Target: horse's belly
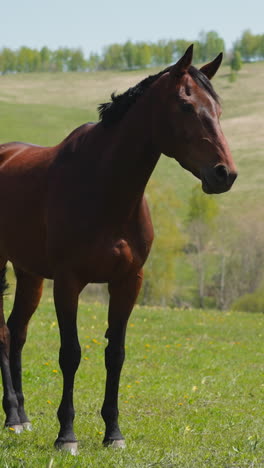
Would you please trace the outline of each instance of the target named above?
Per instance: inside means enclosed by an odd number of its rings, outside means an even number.
[[[84,244],[80,245],[78,251],[72,252],[68,257],[64,256],[64,261],[61,263],[63,271],[68,269],[75,272],[83,284],[92,283],[107,283],[121,280],[124,276],[134,272],[139,272],[143,262],[139,256],[136,248],[123,238],[115,242],[97,243],[86,245]]]
[[[0,223],[0,258],[11,261],[14,265],[33,274],[49,278],[51,275],[50,263],[47,255],[46,242],[46,231],[41,210],[26,209],[17,202],[16,207],[8,202],[6,208],[1,210]]]
[[[22,235],[19,235],[19,228],[16,232],[16,237],[10,236],[4,238],[0,233],[0,257],[9,261],[16,267],[33,274],[50,279],[52,276],[51,266],[45,248],[45,243],[41,240],[40,236],[38,237],[35,230],[36,237],[34,239],[30,236],[26,238]]]

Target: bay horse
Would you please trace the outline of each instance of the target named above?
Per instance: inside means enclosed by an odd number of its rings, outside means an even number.
[[[125,356],[124,345],[127,322],[141,287],[143,276],[143,266],[149,253],[153,238],[153,228],[144,193],[146,185],[162,153],[174,160],[201,180],[203,190],[209,194],[229,191],[236,177],[237,173],[228,145],[220,127],[219,118],[221,110],[219,99],[210,82],[220,65],[222,58],[221,53],[211,62],[198,69],[192,65],[193,46],[190,46],[178,62],[155,75],[150,76],[120,95],[112,94],[112,102],[99,105],[100,121],[94,124],[85,124],[72,132],[64,141],[53,147],[43,147],[17,142],[2,144],[0,148],[0,278],[1,303],[0,312],[0,356],[3,385],[3,408],[6,415],[5,426],[17,432],[31,427],[25,411],[21,377],[21,352],[26,339],[28,323],[40,300],[44,278],[54,279],[54,299],[61,337],[59,361],[63,376],[63,392],[58,411],[60,427],[55,446],[75,454],[77,450],[77,442],[73,428],[74,412],[73,397],[74,377],[80,361],[80,349],[76,323],[79,293],[89,283],[108,283],[110,298],[106,336],[108,343],[105,351],[106,379],[105,396],[101,413],[105,423],[104,445],[124,447],[124,439],[118,426],[118,392],[120,375]],[[5,274],[7,261],[12,262],[16,276],[16,290],[13,309],[6,324],[3,311],[3,297],[6,286]]]

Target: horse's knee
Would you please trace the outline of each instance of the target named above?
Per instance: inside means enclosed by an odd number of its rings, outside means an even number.
[[[9,346],[10,340],[10,333],[8,328],[7,325],[4,324],[1,328],[0,326],[0,351],[1,353],[6,352]]]
[[[105,364],[106,368],[108,371],[121,369],[125,359],[125,350],[123,345],[117,346],[113,345],[109,343],[105,350]]]
[[[80,346],[78,342],[77,342],[69,344],[63,345],[62,345],[60,349],[59,358],[59,362],[62,372],[67,372],[72,371],[70,372],[75,373],[80,363],[81,357],[81,350]]]
[[[7,324],[10,336],[10,340],[12,349],[20,351],[23,347],[26,341],[27,333],[27,329],[26,325],[23,329],[23,327],[20,328],[15,322],[16,321],[8,320]]]

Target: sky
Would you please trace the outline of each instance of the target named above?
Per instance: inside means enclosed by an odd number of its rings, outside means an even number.
[[[86,57],[92,52],[102,53],[103,47],[113,43],[124,43],[129,39],[134,42],[139,41],[155,42],[161,39],[176,39],[183,38],[191,41],[197,39],[200,32],[214,30],[225,40],[227,49],[231,48],[234,41],[238,39],[245,29],[250,29],[253,34],[264,33],[264,0],[239,1],[225,0],[129,0],[71,0],[41,0],[0,0],[1,11],[0,30],[0,48],[9,47],[14,50],[23,45],[39,49],[45,45],[54,50],[61,46],[66,46],[72,48],[82,48]]]

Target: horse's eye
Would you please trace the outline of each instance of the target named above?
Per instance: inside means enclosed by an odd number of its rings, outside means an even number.
[[[192,104],[190,103],[184,102],[186,103],[181,103],[181,110],[185,112],[192,113],[194,112],[194,108]]]

